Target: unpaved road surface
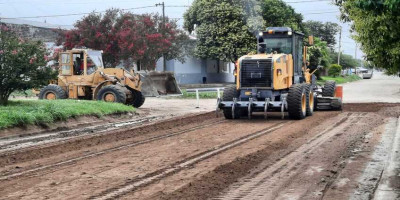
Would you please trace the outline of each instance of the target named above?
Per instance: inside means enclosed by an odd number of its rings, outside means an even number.
[[[0,199],[7,199],[188,199],[343,199],[358,198],[357,194],[374,194],[382,176],[368,178],[374,187],[369,188],[368,183],[360,180],[365,176],[363,169],[372,161],[375,148],[381,142],[383,133],[399,130],[397,118],[400,114],[400,104],[347,104],[343,112],[317,112],[313,116],[300,121],[281,119],[279,114],[271,117],[267,120],[260,116],[253,120],[242,120],[232,121],[215,117],[215,112],[170,119],[137,127],[127,127],[82,137],[3,150],[0,154]],[[377,158],[386,159],[378,154]],[[378,171],[386,167],[384,164]]]
[[[196,104],[195,100],[186,101],[179,99],[153,99],[149,100],[139,112],[139,116],[133,116],[129,119],[68,130],[57,130],[47,133],[7,135],[0,138],[0,199],[174,199],[347,199],[361,200],[368,199],[400,199],[400,102],[396,103],[353,103],[344,105],[344,111],[317,112],[312,116],[300,121],[281,118],[279,113],[269,115],[269,120],[260,115],[251,120],[226,120],[213,112],[216,102],[212,100],[204,100],[199,109],[194,108]],[[371,86],[373,79],[364,81],[361,85],[349,86],[345,85],[345,91]],[[369,93],[361,93],[359,98],[373,101],[377,99]]]

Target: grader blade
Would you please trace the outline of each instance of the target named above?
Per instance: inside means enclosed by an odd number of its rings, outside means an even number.
[[[148,72],[137,72],[140,74],[142,83],[142,93],[143,95],[148,97],[161,96],[167,96],[182,95],[182,93],[178,85],[173,72],[163,72],[152,71]]]

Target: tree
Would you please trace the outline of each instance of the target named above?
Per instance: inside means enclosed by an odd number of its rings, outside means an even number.
[[[360,62],[356,59],[354,59],[351,55],[345,54],[342,53],[340,57],[340,64],[344,69],[348,69],[355,68],[360,66]],[[336,52],[330,52],[330,56],[332,61],[336,62],[338,58],[338,53]]]
[[[368,61],[372,61],[378,68],[386,69],[388,74],[396,74],[400,72],[400,20],[399,16],[400,12],[400,2],[397,0],[343,0],[338,0],[337,3],[341,7],[342,15],[343,13],[342,19],[346,21],[352,21],[353,29],[357,34],[353,38],[361,44],[361,48],[366,55]]]
[[[57,72],[46,66],[47,62],[47,51],[43,43],[39,42],[27,41],[17,37],[16,34],[9,30],[5,25],[1,25],[0,38],[0,104],[5,106],[8,102],[8,99],[11,93],[18,90],[24,91],[28,89],[37,88],[48,84],[48,81],[55,78]]]
[[[308,68],[312,71],[314,71],[319,66],[323,66],[323,70],[326,71],[330,66],[332,61],[330,55],[330,51],[325,41],[321,41],[318,37],[314,37],[314,45],[310,47],[308,47],[309,64]],[[320,78],[320,74],[321,70],[319,70],[315,73],[317,77],[319,80]]]
[[[85,17],[75,23],[75,28],[69,31],[65,32],[62,42],[64,42],[64,46],[68,49],[76,48],[85,47],[97,50],[103,50],[103,60],[106,67],[113,67],[119,63],[120,59],[120,49],[118,45],[117,38],[117,32],[115,26],[116,22],[122,14],[119,10],[113,9],[109,9],[104,15],[100,14],[92,13]]]
[[[336,42],[336,41],[335,37],[339,30],[339,25],[335,23],[330,22],[322,23],[323,22],[308,20],[310,21],[305,22],[304,24],[306,28],[309,35],[312,35],[319,38],[323,41],[327,42],[327,44],[329,48],[333,48],[335,46]]]
[[[317,37],[315,37],[314,40],[314,45],[308,48],[309,50],[309,59],[310,65],[313,69],[314,68],[318,67],[318,65],[322,65],[324,67],[329,67],[332,61],[332,60],[329,53],[330,53],[329,48],[328,50],[327,42],[323,41]]]
[[[306,30],[304,25],[302,21],[303,21],[303,17],[300,13],[296,13],[294,9],[283,1],[281,0],[262,0],[262,14],[264,21],[264,26],[267,27],[290,27],[294,30],[296,31],[300,31],[306,34]]]
[[[336,77],[340,75],[342,70],[342,66],[336,64],[332,64],[330,68],[329,66],[329,69],[328,74],[331,76]]]
[[[185,51],[185,45],[189,39],[185,33],[177,28],[176,22],[167,18],[164,25],[161,17],[157,15],[138,15],[128,12],[124,12],[114,9],[109,9],[103,16],[102,14],[92,13],[76,23],[74,29],[65,33],[65,41],[64,46],[69,49],[77,47],[85,47],[103,51],[103,59],[106,67],[114,67],[122,62],[126,68],[131,67],[133,62],[141,64],[141,67],[150,70],[155,69],[155,62],[165,54],[167,59],[177,59],[184,63]]]
[[[247,53],[256,49],[256,40],[250,31],[250,27],[246,25],[245,12],[240,1],[232,0],[195,0],[192,5],[184,15],[184,28],[190,32],[196,31],[197,38],[198,38],[194,52],[195,56],[206,59],[215,59],[225,61],[235,62],[240,56],[247,54]]]
[[[364,68],[370,69],[374,69],[375,67],[374,63],[373,63],[369,61],[363,61],[363,64]]]
[[[198,39],[196,43],[196,47],[194,51],[195,56],[202,58],[207,58],[235,62],[241,56],[251,52],[255,52],[257,43],[255,34],[259,31],[271,26],[288,26],[295,30],[305,32],[302,22],[303,18],[301,14],[296,13],[294,9],[281,0],[264,0],[260,1],[252,0],[195,0],[184,16],[185,21],[184,28],[190,32],[195,31]]]

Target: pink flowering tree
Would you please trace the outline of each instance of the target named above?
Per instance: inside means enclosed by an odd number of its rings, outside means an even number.
[[[93,13],[83,18],[75,24],[75,28],[69,31],[65,32],[63,40],[64,46],[68,49],[83,47],[99,50],[103,50],[103,59],[106,67],[114,67],[122,62],[127,67],[131,67],[133,62],[140,63],[143,69],[153,70],[158,59],[165,55],[169,59],[177,59],[184,63],[185,51],[185,45],[189,40],[188,36],[181,30],[178,29],[175,21],[166,18],[165,26],[162,22],[162,18],[158,15],[150,14],[142,15],[138,15],[128,12],[124,12],[112,9],[103,14]]]
[[[7,26],[1,25],[0,36],[0,105],[5,105],[8,103],[8,99],[11,93],[15,91],[23,91],[34,88],[37,88],[48,84],[49,80],[56,78],[56,72],[49,67],[47,67],[47,51],[43,43],[40,42],[26,41],[17,37],[17,35],[8,29]]]

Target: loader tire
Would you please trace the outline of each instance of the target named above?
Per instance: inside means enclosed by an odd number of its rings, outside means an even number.
[[[288,109],[289,116],[293,119],[303,119],[306,117],[307,111],[307,99],[306,88],[304,84],[295,84],[290,87],[289,92],[287,97]]]
[[[39,94],[39,99],[53,100],[60,99],[65,99],[67,98],[67,94],[60,86],[52,84],[51,84],[41,89],[41,90]]]
[[[141,92],[140,91],[132,90],[132,93],[133,99],[131,103],[131,105],[135,107],[135,108],[139,108],[140,107],[144,104],[145,100],[145,98]]]
[[[233,101],[233,98],[237,98],[239,96],[237,91],[236,86],[230,86],[226,88],[225,87],[223,94],[222,101]],[[238,110],[239,109],[236,109],[235,114],[235,118],[233,118],[232,113],[232,109],[230,108],[224,108],[223,111],[224,115],[226,119],[236,119],[240,118],[240,114]]]
[[[326,83],[325,81],[324,87],[322,92],[322,96],[325,97],[333,97],[335,96],[336,86],[336,82],[334,81],[327,81]]]
[[[101,101],[112,102],[122,103],[125,104],[126,102],[126,94],[121,86],[115,85],[107,85],[100,89],[97,95],[97,100]]]
[[[306,95],[307,100],[306,109],[306,116],[312,116],[314,111],[315,105],[315,98],[312,86],[311,84],[305,84],[304,87],[305,87],[307,96]]]

